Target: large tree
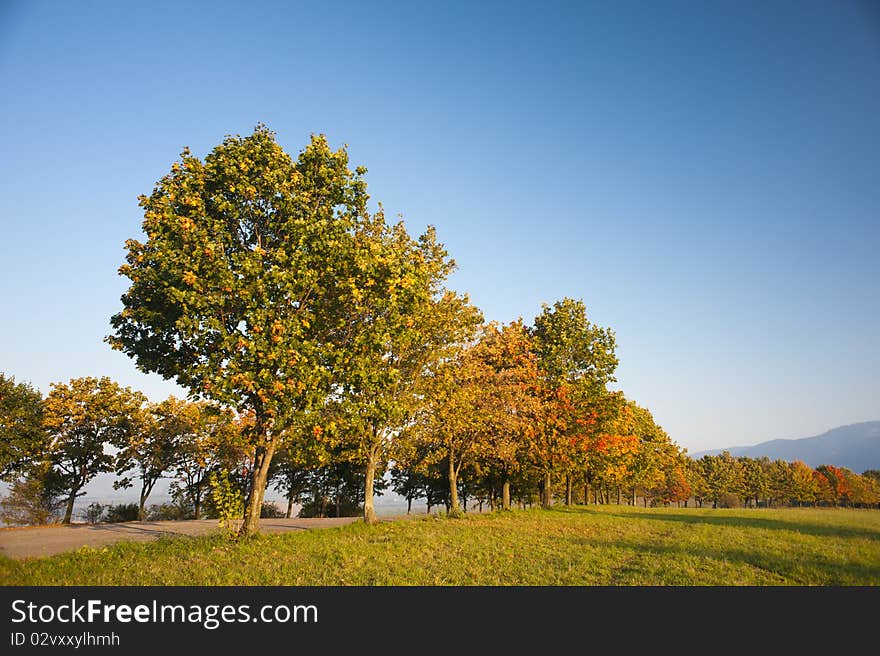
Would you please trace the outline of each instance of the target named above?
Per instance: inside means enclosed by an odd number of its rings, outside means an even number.
[[[40,392],[27,383],[16,383],[13,377],[0,373],[0,479],[13,480],[31,465],[43,461],[48,443],[48,436],[43,425],[43,413],[42,396]]]
[[[111,447],[124,448],[136,426],[146,400],[144,394],[122,387],[107,377],[99,378],[85,377],[72,379],[67,383],[53,383],[44,403],[44,424],[52,439],[48,457],[67,495],[66,506],[63,523],[70,524],[75,500],[84,486],[98,474],[112,471],[115,460]]]
[[[571,440],[570,431],[582,432],[583,428],[577,421],[578,415],[583,413],[583,405],[600,402],[607,393],[606,385],[615,380],[614,375],[618,362],[615,352],[615,338],[612,329],[597,326],[588,320],[584,303],[570,298],[564,298],[550,306],[545,304],[532,329],[546,399],[544,417],[539,423],[534,442],[535,461],[544,476],[542,505],[549,508],[552,504],[552,475],[572,462],[569,451]]]
[[[261,124],[249,137],[229,136],[202,160],[186,149],[149,196],[140,197],[146,241],[128,239],[126,262],[119,271],[132,282],[122,298],[123,310],[110,319],[115,331],[107,341],[133,358],[140,369],[174,379],[194,397],[207,397],[254,417],[248,435],[254,454],[250,488],[241,535],[256,532],[273,453],[291,439],[308,439],[309,432],[289,429],[316,405],[323,404],[330,388],[332,367],[338,354],[331,335],[338,330],[340,313],[339,272],[350,268],[355,228],[366,212],[365,169],[349,170],[346,149],[332,150],[324,136],[315,136],[294,161],[276,141],[273,133]]]
[[[431,227],[416,239],[410,237],[402,221],[388,226],[380,206],[379,212],[364,217],[354,234],[353,257],[339,276],[339,287],[344,299],[338,330],[332,335],[340,346],[333,406],[336,410],[339,442],[353,461],[364,467],[364,520],[370,524],[376,520],[373,501],[376,478],[395,455],[392,448],[418,408],[423,385],[437,367],[457,346],[471,337],[482,319],[480,312],[465,297],[446,289],[444,283],[455,266]]]

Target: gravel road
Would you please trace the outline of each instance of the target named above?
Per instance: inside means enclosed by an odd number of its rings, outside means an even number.
[[[12,558],[43,557],[77,549],[84,546],[99,547],[121,541],[149,541],[164,535],[204,535],[218,530],[217,520],[190,520],[186,521],[153,521],[87,525],[81,524],[0,529],[0,555]],[[344,518],[264,519],[260,520],[260,531],[264,533],[279,533],[340,526],[358,521],[360,517],[342,517]]]

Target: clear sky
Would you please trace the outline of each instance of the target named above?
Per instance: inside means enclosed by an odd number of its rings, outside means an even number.
[[[620,389],[651,412],[677,443],[691,451],[813,435],[835,426],[880,418],[880,9],[876,2],[532,2],[528,3],[0,2],[0,370],[48,393],[50,381],[105,374],[158,400],[180,388],[146,373],[102,342],[127,281],[117,276],[125,238],[141,236],[137,194],[148,193],[186,145],[202,156],[229,134],[245,134],[264,121],[292,155],[305,146],[311,133],[325,133],[333,146],[347,144],[353,165],[365,165],[371,197],[417,232],[431,223],[460,267],[450,285],[469,294],[488,319],[532,321],[544,303],[568,296],[584,299],[590,319],[617,332]]]

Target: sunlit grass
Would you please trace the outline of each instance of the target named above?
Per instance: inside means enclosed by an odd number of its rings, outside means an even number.
[[[517,511],[468,516],[462,519],[422,518],[367,526],[359,523],[341,527],[231,541],[223,536],[165,539],[149,543],[122,543],[99,549],[85,549],[47,558],[20,560],[0,559],[0,582],[4,585],[497,585],[637,585],[737,586],[748,585],[843,586],[880,584],[880,511],[787,509],[779,510],[643,508],[620,506],[593,506],[567,509]]]

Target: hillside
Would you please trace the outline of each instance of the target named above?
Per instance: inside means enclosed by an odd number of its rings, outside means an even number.
[[[880,469],[880,421],[868,421],[834,428],[820,435],[797,439],[776,439],[749,446],[730,447],[725,449],[708,450],[690,454],[695,460],[706,454],[716,455],[727,449],[733,456],[744,456],[756,458],[765,456],[771,459],[780,459],[788,461],[801,460],[811,467],[827,464],[849,468],[858,474],[870,469]]]

